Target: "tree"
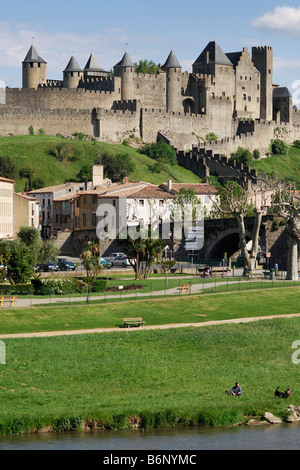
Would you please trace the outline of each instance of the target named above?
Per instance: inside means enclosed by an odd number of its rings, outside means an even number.
[[[177,261],[174,259],[159,259],[157,262],[157,263],[161,268],[165,275],[165,286],[168,287],[168,280],[167,276],[168,272],[169,271],[173,268]]]
[[[33,274],[34,270],[34,256],[30,248],[26,246],[26,244],[19,240],[14,240],[10,247],[10,255],[9,259],[7,263],[8,277],[11,284],[18,283],[27,283],[31,278]]]
[[[117,182],[121,181],[130,173],[135,170],[135,165],[131,157],[127,153],[119,154],[110,154],[106,151],[103,155],[98,155],[95,161],[95,165],[103,165],[104,169],[104,176],[112,180],[112,182]]]
[[[95,242],[89,242],[89,248],[82,253],[81,256],[82,261],[87,274],[88,282],[89,283],[96,279],[100,272],[103,266],[102,265],[100,261],[99,250],[99,244]]]
[[[218,202],[213,201],[216,211],[219,216],[228,216],[235,217],[237,221],[239,230],[240,249],[244,258],[244,271],[243,275],[251,274],[255,268],[259,245],[259,238],[262,219],[265,204],[265,193],[266,187],[263,181],[260,187],[251,188],[255,194],[260,191],[260,200],[253,204],[249,204],[248,199],[249,192],[245,187],[240,185],[236,182],[228,181],[225,185],[219,188],[219,195]],[[254,223],[252,233],[252,246],[250,250],[248,250],[245,223],[245,217],[249,215],[249,211],[254,214]]]
[[[295,281],[298,280],[298,245],[300,241],[300,200],[297,196],[295,185],[292,183],[285,188],[279,185],[273,197],[273,210],[283,217],[286,221],[287,241],[287,279]]]
[[[172,165],[176,165],[177,163],[177,157],[176,152],[170,145],[165,142],[161,141],[162,142],[146,145],[139,150],[139,153],[145,154],[151,158],[162,162],[168,163]]]
[[[152,239],[149,230],[140,230],[140,236],[136,239],[132,237],[128,234],[127,239],[123,241],[126,252],[132,266],[135,272],[135,279],[140,279],[143,277],[147,280],[151,268],[157,259],[161,258],[161,255],[164,248],[165,244],[162,239]]]
[[[234,160],[238,161],[237,162],[246,166],[249,166],[253,160],[253,154],[247,149],[245,149],[239,146],[236,152],[231,155],[231,159]]]
[[[18,239],[31,251],[33,262],[34,265],[43,265],[49,261],[54,261],[59,253],[59,249],[51,242],[43,242],[40,237],[40,233],[38,229],[34,227],[21,227],[17,235]]]
[[[19,176],[19,171],[17,167],[10,156],[0,156],[0,175],[6,178],[16,180]]]
[[[157,74],[157,73],[160,69],[160,67],[151,60],[144,59],[146,60],[141,60],[137,63],[134,63],[135,72],[137,73],[144,74]]]

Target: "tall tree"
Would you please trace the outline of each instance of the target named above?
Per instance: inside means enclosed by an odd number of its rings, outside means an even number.
[[[295,281],[298,280],[298,247],[300,240],[300,199],[297,195],[297,192],[294,184],[289,184],[286,188],[279,184],[273,198],[273,210],[286,219],[287,243],[287,279]]]
[[[244,259],[244,276],[252,273],[256,266],[256,261],[259,248],[259,238],[262,219],[266,204],[266,186],[263,181],[260,186],[250,188],[256,195],[259,191],[260,197],[256,199],[254,204],[249,204],[249,189],[240,185],[234,181],[229,181],[224,186],[219,187],[219,195],[218,202],[213,201],[216,214],[220,216],[232,217],[236,218],[239,230],[240,249]],[[246,233],[245,222],[245,217],[250,215],[254,215],[254,223],[252,233],[252,246],[249,250]]]

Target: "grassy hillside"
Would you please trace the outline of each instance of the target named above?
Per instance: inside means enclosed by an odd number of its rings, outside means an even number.
[[[279,179],[281,180],[292,181],[296,182],[298,188],[300,189],[300,149],[290,146],[286,155],[274,155],[270,157],[251,163],[251,168],[254,168],[261,172]]]
[[[197,183],[202,181],[191,172],[177,165],[172,166],[167,164],[163,164],[163,170],[159,173],[155,173],[151,168],[155,162],[150,158],[145,155],[140,154],[135,148],[125,145],[117,145],[100,142],[96,142],[76,140],[67,140],[60,137],[41,135],[29,136],[0,137],[0,156],[10,156],[19,170],[26,169],[31,169],[35,178],[39,178],[43,180],[45,186],[59,184],[68,181],[76,181],[76,177],[79,171],[86,165],[92,165],[97,155],[101,155],[105,152],[112,154],[128,153],[135,164],[135,169],[132,173],[128,175],[131,181],[144,181],[159,184],[171,179],[175,182]],[[23,191],[26,183],[26,178],[19,178],[15,180],[15,187],[16,191]],[[65,157],[60,159],[54,156],[53,152],[57,151],[57,147],[63,145],[63,150]]]

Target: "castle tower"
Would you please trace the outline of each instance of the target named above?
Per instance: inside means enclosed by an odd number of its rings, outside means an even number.
[[[85,78],[89,77],[93,77],[106,76],[108,75],[108,72],[107,72],[101,68],[93,52],[90,56],[84,69],[84,76]]]
[[[72,56],[66,68],[63,73],[63,78],[64,88],[72,89],[76,89],[78,86],[80,81],[83,77],[83,71],[78,64],[74,56]]]
[[[134,65],[127,51],[120,62],[114,66],[114,73],[116,76],[121,78],[121,100],[130,100],[134,99],[134,94],[135,96],[134,89]]]
[[[261,119],[270,121],[273,120],[273,51],[272,47],[267,46],[265,47],[252,47],[252,60],[255,66],[261,74],[261,83],[260,87],[261,95],[260,101],[261,105],[260,116]]]
[[[39,56],[34,46],[32,45],[29,50],[22,64],[22,84],[23,88],[30,88],[37,89],[41,85],[45,85],[47,80],[47,62]]]
[[[167,85],[166,86],[166,94],[167,112],[178,112],[183,110],[182,106],[181,85],[181,70],[182,68],[176,56],[172,50],[169,55],[165,64],[163,65],[162,70],[166,72]]]
[[[217,41],[210,41],[207,45],[202,52],[193,65],[193,73],[198,74],[212,75],[216,76],[219,72],[229,71],[233,70],[233,65],[227,56],[216,42]]]

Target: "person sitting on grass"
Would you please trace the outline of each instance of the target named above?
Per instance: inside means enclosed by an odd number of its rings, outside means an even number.
[[[242,395],[243,393],[243,392],[240,386],[239,382],[237,382],[230,392],[232,396],[238,396],[238,397]]]

